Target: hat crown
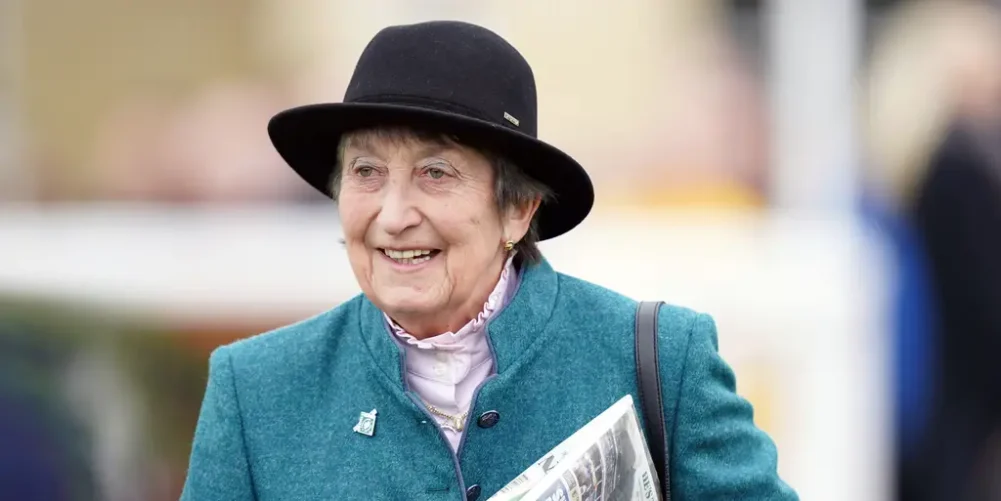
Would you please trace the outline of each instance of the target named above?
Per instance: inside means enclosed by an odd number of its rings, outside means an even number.
[[[433,21],[421,23],[388,27],[377,33],[362,53],[345,94],[344,102],[398,104],[436,109],[464,115],[500,125],[537,138],[537,101],[534,75],[528,63],[516,49],[496,33],[477,25],[454,21]]]
[[[522,55],[500,36],[480,26],[454,21],[433,21],[386,28],[377,33],[362,52],[342,103],[321,103],[295,107],[275,115],[269,123],[268,130],[273,144],[289,165],[313,187],[330,196],[331,177],[336,171],[338,145],[344,136],[354,130],[384,126],[411,126],[456,137],[462,143],[502,155],[530,177],[551,189],[553,197],[541,204],[536,215],[539,239],[553,238],[570,230],[585,218],[593,205],[594,195],[593,186],[586,172],[575,160],[561,150],[538,139],[536,87],[532,70]]]

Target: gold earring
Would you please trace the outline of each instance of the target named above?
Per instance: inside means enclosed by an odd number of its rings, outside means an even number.
[[[504,249],[507,251],[511,251],[514,249],[515,243],[514,241],[508,240],[504,245]]]

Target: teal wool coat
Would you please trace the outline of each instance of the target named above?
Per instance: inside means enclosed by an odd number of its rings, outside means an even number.
[[[627,393],[638,398],[633,343],[636,302],[604,288],[556,272],[545,262],[525,268],[513,300],[489,322],[487,331],[495,358],[495,371],[475,393],[465,436],[456,455],[416,395],[404,385],[404,359],[379,311],[363,294],[325,313],[302,322],[218,348],[210,357],[210,374],[194,438],[188,475],[182,496],[183,501],[257,500],[348,500],[365,499],[447,501],[489,497],[553,447]],[[734,374],[718,355],[715,325],[709,316],[668,305],[660,309],[659,326],[664,409],[671,447],[671,475],[674,500],[795,500],[797,495],[777,476],[777,452],[770,438],[753,424],[751,405],[736,394]],[[374,436],[354,432],[360,412],[378,411]],[[476,425],[476,417],[491,409],[501,414],[498,423],[486,429]]]

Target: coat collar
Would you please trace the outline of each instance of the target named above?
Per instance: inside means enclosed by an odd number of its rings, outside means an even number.
[[[543,260],[538,264],[525,266],[522,271],[517,291],[506,306],[487,323],[487,330],[496,363],[495,370],[499,373],[503,373],[528,351],[530,346],[544,329],[554,309],[558,290],[558,276],[547,261]],[[367,297],[362,296],[359,308],[359,333],[374,361],[393,382],[403,385],[405,369],[401,349],[394,340],[382,313]]]

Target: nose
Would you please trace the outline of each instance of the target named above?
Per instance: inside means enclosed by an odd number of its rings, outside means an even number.
[[[376,219],[380,229],[391,235],[400,235],[408,229],[419,225],[422,219],[420,214],[414,205],[406,183],[394,180],[389,183],[384,193],[383,202],[379,213]]]

